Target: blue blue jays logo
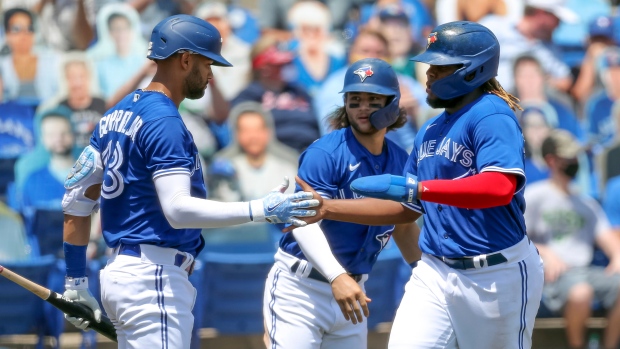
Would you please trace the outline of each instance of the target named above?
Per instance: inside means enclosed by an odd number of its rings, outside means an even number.
[[[354,71],[353,73],[359,76],[362,83],[368,77],[372,76],[374,73],[371,67],[369,66],[364,66]]]
[[[394,228],[393,226],[392,228],[379,235],[375,236],[375,237],[379,242],[381,245],[381,247],[379,251],[380,252],[383,250],[389,241],[391,237],[391,233],[393,232]]]

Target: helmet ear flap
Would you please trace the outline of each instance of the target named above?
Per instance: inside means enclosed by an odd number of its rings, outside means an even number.
[[[396,94],[386,105],[386,106],[370,114],[370,122],[377,130],[389,127],[397,121],[400,114],[400,106],[399,108],[400,96]]]

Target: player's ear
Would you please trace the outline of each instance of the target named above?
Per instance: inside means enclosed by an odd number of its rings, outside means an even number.
[[[188,52],[184,52],[178,55],[180,56],[179,60],[179,63],[182,69],[185,70],[190,70],[192,66],[192,58],[190,53]]]

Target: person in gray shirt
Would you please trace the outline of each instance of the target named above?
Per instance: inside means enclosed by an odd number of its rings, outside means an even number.
[[[607,312],[608,323],[603,340],[603,348],[617,348],[620,341],[620,301],[618,297],[620,286],[620,231],[613,231],[605,214],[600,205],[593,199],[579,194],[571,189],[570,185],[579,167],[578,157],[581,151],[580,146],[572,135],[567,131],[557,129],[552,131],[542,143],[542,154],[550,171],[550,178],[530,185],[526,188],[525,197],[527,208],[524,215],[528,235],[537,247],[544,263],[545,283],[542,302],[551,312],[561,312],[566,321],[566,336],[570,348],[583,348],[585,344],[586,320],[590,317],[593,301],[598,301]],[[607,267],[595,266],[591,264],[595,243],[601,248],[610,261]]]

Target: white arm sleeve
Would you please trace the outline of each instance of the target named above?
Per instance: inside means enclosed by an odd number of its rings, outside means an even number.
[[[330,283],[337,277],[342,274],[346,273],[346,270],[341,266],[332,253],[327,240],[318,223],[310,224],[304,227],[300,227],[295,229],[291,232],[298,243],[300,248],[310,263],[322,274],[328,279]]]
[[[214,228],[240,224],[250,222],[249,202],[221,202],[197,198],[190,196],[190,178],[188,174],[171,174],[155,178],[154,182],[163,212],[171,226],[176,229],[191,228]]]

